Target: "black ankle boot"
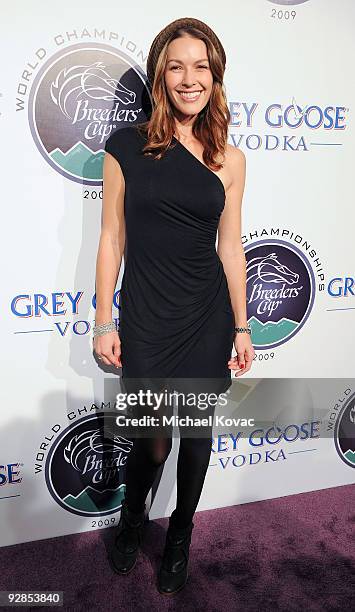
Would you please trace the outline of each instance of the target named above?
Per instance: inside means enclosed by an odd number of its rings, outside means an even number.
[[[168,531],[167,531],[165,547],[161,566],[158,575],[158,591],[163,594],[172,595],[179,591],[185,586],[188,576],[188,570],[189,550],[193,525],[192,521],[189,526],[185,528],[177,528],[173,523],[172,519],[170,518]]]
[[[125,500],[123,500],[121,510],[120,520],[116,530],[114,545],[110,554],[110,560],[114,571],[120,574],[127,574],[132,570],[136,563],[138,553],[142,538],[142,533],[145,520],[145,515],[144,510],[140,513],[133,513],[128,508]]]

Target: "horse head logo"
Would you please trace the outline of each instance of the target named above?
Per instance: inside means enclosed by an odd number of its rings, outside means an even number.
[[[261,257],[256,257],[250,260],[247,265],[247,282],[252,281],[252,285],[259,281],[267,283],[275,283],[273,284],[285,283],[291,286],[299,282],[299,274],[294,272],[280,262],[276,253],[272,253]]]
[[[65,461],[73,466],[76,470],[81,472],[80,464],[85,461],[87,456],[92,452],[98,455],[121,452],[126,453],[130,452],[133,442],[115,434],[112,438],[109,433],[106,435],[103,427],[94,430],[86,431],[79,435],[74,435],[70,440],[64,451],[64,455]]]
[[[99,61],[87,66],[76,65],[69,68],[65,68],[59,72],[55,80],[51,83],[50,90],[51,99],[60,109],[64,115],[70,119],[73,119],[74,113],[69,110],[70,107],[75,108],[75,103],[83,99],[113,101],[126,105],[135,103],[136,97],[136,93],[125,87],[121,82],[111,78],[102,62]]]

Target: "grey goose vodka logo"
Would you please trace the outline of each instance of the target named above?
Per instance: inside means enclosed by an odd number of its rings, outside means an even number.
[[[253,345],[259,349],[269,349],[282,344],[293,337],[302,327],[306,321],[313,306],[315,295],[315,277],[309,262],[302,252],[294,245],[281,240],[273,239],[265,239],[257,242],[245,248],[245,252],[247,267],[247,303],[248,321],[252,330]]]
[[[61,50],[51,57],[42,67],[32,85],[28,108],[31,133],[40,152],[49,164],[62,175],[74,181],[91,185],[100,185],[102,178],[102,167],[105,141],[114,129],[136,122],[146,121],[147,116],[141,101],[148,100],[145,74],[127,55],[111,46],[98,43],[79,44]]]

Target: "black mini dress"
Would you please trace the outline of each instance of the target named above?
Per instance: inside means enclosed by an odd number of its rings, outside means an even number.
[[[105,150],[119,162],[125,181],[124,207],[126,234],[124,269],[120,294],[120,311],[119,332],[121,343],[122,379],[145,380],[164,382],[167,387],[185,390],[197,388],[220,394],[231,386],[231,372],[227,365],[232,353],[235,321],[225,272],[215,247],[219,220],[225,204],[225,190],[221,179],[175,138],[160,161],[144,155],[142,149],[145,139],[135,125],[118,129],[110,135],[105,144]]]

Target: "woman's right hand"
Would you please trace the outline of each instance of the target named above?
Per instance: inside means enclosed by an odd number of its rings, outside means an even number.
[[[98,359],[107,365],[113,365],[116,367],[122,367],[121,356],[121,343],[119,335],[117,331],[113,331],[99,336],[95,336],[93,340],[93,347]]]

